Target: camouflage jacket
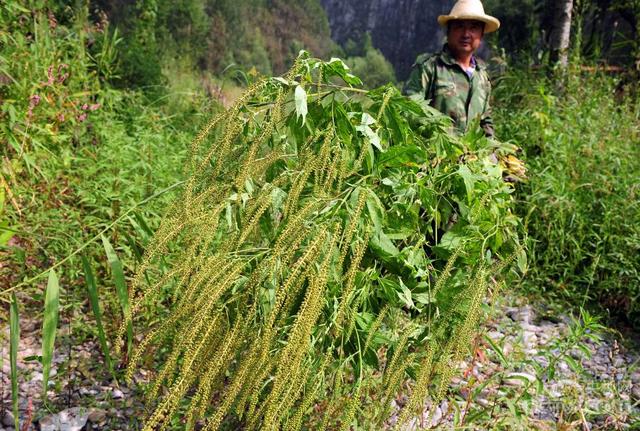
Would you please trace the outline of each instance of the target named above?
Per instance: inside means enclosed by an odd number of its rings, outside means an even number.
[[[481,126],[487,136],[493,136],[494,132],[490,104],[491,86],[485,66],[481,61],[477,60],[475,69],[470,77],[453,58],[446,44],[442,51],[436,54],[421,54],[416,60],[409,78],[404,87],[404,94],[411,96],[423,95],[424,99],[430,100],[430,105],[452,118],[457,133],[464,133],[471,122],[479,117]]]

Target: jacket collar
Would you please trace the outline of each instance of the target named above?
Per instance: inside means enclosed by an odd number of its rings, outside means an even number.
[[[442,49],[441,55],[440,57],[444,64],[448,66],[454,66],[458,64],[454,58],[453,55],[449,49],[448,44],[445,43]],[[480,70],[484,69],[484,63],[480,60],[474,55],[472,57],[472,64],[476,64],[475,65],[476,70]]]

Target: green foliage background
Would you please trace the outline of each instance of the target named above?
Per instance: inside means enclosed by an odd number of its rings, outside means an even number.
[[[640,182],[640,107],[637,90],[633,83],[625,87],[619,79],[599,74],[580,76],[576,71],[567,77],[563,87],[541,76],[526,76],[521,73],[514,73],[504,79],[497,88],[497,97],[503,101],[498,113],[501,137],[514,140],[524,147],[531,180],[519,192],[519,210],[530,238],[531,271],[526,278],[527,285],[547,295],[561,297],[576,305],[589,304],[616,317],[626,317],[630,323],[636,324],[640,305],[640,212],[638,193]]]
[[[220,317],[219,339],[233,339],[228,330],[239,321],[249,333],[213,370],[219,373],[210,383],[222,391],[227,375],[236,378],[251,343],[281,356],[261,363],[267,371],[282,370],[289,331],[302,314],[307,289],[326,276],[317,319],[296,342],[299,364],[309,375],[279,376],[296,395],[279,394],[270,380],[244,391],[259,408],[255,421],[302,421],[317,426],[305,405],[329,393],[335,415],[324,414],[335,425],[374,424],[386,411],[367,416],[380,393],[389,398],[405,379],[415,378],[415,396],[441,397],[454,361],[463,355],[488,287],[487,276],[503,272],[491,264],[516,258],[521,271],[528,266],[517,245],[520,218],[529,235],[528,289],[578,305],[589,304],[638,322],[640,290],[639,109],[637,85],[631,78],[584,75],[577,67],[552,80],[515,69],[496,80],[498,136],[524,148],[531,180],[518,188],[516,213],[512,212],[512,187],[503,182],[500,166],[492,163],[491,153],[511,154],[515,147],[488,141],[475,131],[462,138],[447,135],[448,120],[385,85],[396,80],[391,66],[368,41],[339,48],[330,41],[327,20],[317,1],[214,0],[83,2],[6,1],[0,4],[0,243],[2,298],[12,294],[12,323],[16,325],[18,310],[41,309],[47,268],[60,301],[61,321],[70,321],[78,338],[100,336],[106,357],[123,358],[105,349],[119,327],[126,333],[130,322],[151,329],[177,310],[194,312],[168,331],[194,331],[202,317],[187,301],[174,301],[175,289],[192,289],[201,301],[211,300],[211,317]],[[279,318],[275,339],[264,339],[264,323],[275,304],[275,285],[291,274],[284,265],[269,283],[256,283],[250,302],[261,305],[247,322],[239,318],[246,306],[238,292],[275,245],[297,210],[310,201],[318,201],[318,213],[304,220],[307,234],[292,252],[297,258],[319,237],[324,245]],[[179,265],[215,257],[237,265],[238,276],[220,298],[211,296],[208,287],[166,281],[152,292],[153,301],[138,297],[135,316],[128,313],[126,282],[133,280],[136,294],[174,270],[189,278],[200,267]],[[158,381],[173,391],[176,378],[194,378],[179,362],[188,357],[207,367],[210,355],[195,355],[188,337],[181,343],[157,342],[149,355],[143,346],[137,353],[149,364],[155,356],[169,366]],[[536,25],[527,13],[541,13],[535,1],[505,3],[504,15],[522,24],[501,36],[501,44],[538,43],[530,32],[518,32]],[[162,219],[178,222],[192,209],[219,227],[195,223],[178,230],[174,243],[164,244]],[[259,77],[284,72],[304,46],[322,58],[345,54],[346,62],[303,59],[304,68],[282,79]],[[242,93],[248,84],[250,92],[228,112],[212,98],[211,83]],[[171,193],[187,184],[201,192],[215,186],[224,191],[186,206]],[[191,405],[201,414],[206,395],[171,406],[168,411],[183,413]],[[239,404],[225,407],[227,426],[247,419]],[[336,172],[307,163],[311,156],[339,162]],[[197,134],[217,112],[224,112],[206,140]],[[85,324],[91,309],[98,319],[101,304],[105,328]],[[214,156],[196,176],[194,168],[210,150]],[[354,220],[353,245],[340,235]],[[349,310],[347,324],[336,318],[341,303]],[[230,237],[240,246],[230,251],[221,246]],[[309,177],[299,181],[307,166],[315,166]],[[300,201],[284,207],[296,190]],[[223,203],[223,213],[206,212]],[[171,348],[180,360],[166,360]],[[143,258],[155,250],[162,258]],[[404,412],[417,407],[415,397]],[[85,299],[85,277],[91,304]],[[330,340],[339,332],[339,346]]]

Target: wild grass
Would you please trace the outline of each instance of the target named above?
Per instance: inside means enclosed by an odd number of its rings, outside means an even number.
[[[499,137],[513,141],[524,148],[530,175],[530,182],[520,189],[518,211],[523,218],[528,233],[531,264],[527,284],[531,290],[564,299],[576,306],[587,304],[618,318],[626,318],[628,322],[638,322],[640,307],[640,203],[638,196],[640,181],[640,111],[637,83],[625,83],[624,78],[574,70],[570,72],[563,84],[559,85],[545,78],[516,73],[508,76],[497,86]]]
[[[199,120],[219,107],[198,90],[180,106],[167,103],[166,92],[153,99],[143,92],[116,88],[111,84],[119,72],[120,36],[106,21],[90,21],[85,3],[62,10],[54,5],[35,4],[28,8],[16,0],[0,4],[0,234],[0,299],[10,306],[0,312],[0,319],[11,322],[10,353],[13,408],[18,409],[18,382],[23,378],[15,366],[19,339],[18,309],[22,310],[22,319],[42,319],[42,362],[44,369],[43,388],[46,397],[48,384],[68,377],[61,368],[55,378],[47,378],[53,358],[62,346],[95,336],[99,339],[108,369],[116,377],[114,362],[122,359],[111,354],[110,340],[127,299],[127,276],[134,270],[148,240],[157,226],[171,191],[180,187],[189,143],[197,131]],[[73,339],[58,336],[60,322],[74,328]],[[92,309],[98,324],[89,326],[82,317]],[[103,248],[97,241],[105,234]],[[13,413],[17,421],[21,418],[17,410]]]

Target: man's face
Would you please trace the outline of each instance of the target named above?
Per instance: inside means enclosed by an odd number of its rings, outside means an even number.
[[[454,20],[449,22],[448,27],[447,39],[448,45],[455,56],[474,53],[480,46],[484,32],[484,23],[476,20]]]

